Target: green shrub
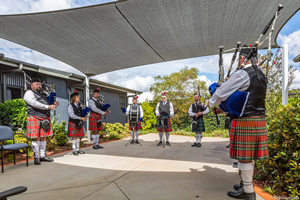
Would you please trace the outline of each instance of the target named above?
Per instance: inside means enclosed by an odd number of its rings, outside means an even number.
[[[125,135],[124,134],[120,134],[115,131],[108,134],[108,139],[111,140],[121,139],[125,137]]]
[[[0,124],[6,126],[8,126],[12,128],[14,132],[20,128],[22,129],[26,129],[27,117],[27,108],[24,100],[22,99],[12,99],[14,100],[10,100],[3,102],[5,103],[0,103]]]
[[[156,127],[157,122],[156,117],[154,113],[154,109],[150,106],[148,102],[147,103],[146,101],[141,104],[144,113],[143,122],[141,122],[142,128],[142,129],[146,131],[152,129],[150,128]]]
[[[53,136],[55,140],[57,145],[60,146],[64,146],[68,141],[66,127],[67,123],[64,121],[58,122],[59,116],[58,117],[54,116],[52,121],[51,121],[53,132]]]
[[[268,127],[269,135],[269,139],[268,143],[270,158],[266,160],[262,161],[257,161],[256,164],[259,172],[255,177],[259,179],[268,181],[272,184],[273,191],[274,189],[278,195],[283,194],[287,195],[291,197],[295,197],[300,195],[300,103],[293,105],[289,104],[286,106],[280,106],[280,105],[275,108],[273,108],[273,112],[268,112],[268,116],[267,118],[269,122]]]

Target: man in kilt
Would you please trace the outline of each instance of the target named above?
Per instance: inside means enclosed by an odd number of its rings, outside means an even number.
[[[141,125],[141,120],[140,120],[143,116],[143,110],[141,105],[137,104],[137,102],[138,96],[134,96],[132,99],[133,104],[128,105],[127,110],[126,108],[126,113],[124,113],[125,116],[129,114],[131,110],[137,110],[137,117],[138,123],[134,128],[133,125],[130,121],[130,118],[129,121],[129,130],[131,130],[132,140],[131,139],[131,144],[135,143],[134,142],[134,131],[136,131],[136,143],[139,144],[138,138],[139,134],[139,130],[142,128]]]
[[[240,53],[238,66],[239,70],[232,74],[229,79],[220,86],[213,95],[209,102],[209,107],[214,107],[224,101],[236,91],[246,91],[250,93],[248,102],[243,116],[232,120],[231,126],[230,143],[230,157],[238,160],[238,167],[240,171],[240,176],[242,180],[240,184],[235,184],[233,188],[237,191],[229,191],[228,196],[238,199],[242,199],[253,200],[257,198],[253,188],[253,182],[254,160],[263,160],[269,158],[267,139],[267,133],[265,115],[264,117],[265,109],[265,101],[267,86],[267,79],[259,68],[256,73],[254,67],[255,63],[247,62],[245,67],[241,68],[242,63],[245,61],[245,57],[249,54],[250,50],[249,48],[243,48]],[[221,113],[221,109],[217,109],[216,112]],[[244,47],[248,47],[245,44]]]
[[[73,154],[74,155],[84,154],[85,152],[81,150],[80,149],[80,143],[81,139],[85,136],[83,124],[86,120],[88,116],[82,116],[81,112],[82,110],[82,105],[78,102],[80,102],[80,97],[77,91],[75,89],[74,91],[71,95],[71,102],[68,107],[69,120],[68,127],[68,135],[71,139]]]
[[[32,139],[31,145],[34,153],[34,165],[40,165],[41,161],[52,162],[53,160],[52,158],[48,158],[45,153],[46,145],[46,137],[52,136],[53,132],[50,119],[50,110],[55,110],[59,104],[55,100],[54,105],[49,105],[47,97],[49,96],[48,93],[42,90],[41,83],[40,79],[36,78],[32,78],[31,90],[27,90],[24,96],[24,100],[26,103],[28,112],[27,117],[27,136]],[[40,152],[40,158],[39,155],[39,150]]]
[[[111,112],[108,109],[107,112],[105,112],[101,110],[102,106],[102,103],[99,98],[100,94],[100,89],[99,87],[93,91],[93,98],[89,100],[89,106],[91,110],[91,114],[90,118],[89,129],[91,131],[92,135],[93,145],[93,149],[97,149],[96,150],[103,148],[103,147],[99,145],[99,131],[103,129],[102,119],[102,115],[106,115]]]
[[[188,112],[190,117],[191,116],[193,118],[192,127],[192,132],[196,133],[195,134],[196,142],[195,142],[190,146],[195,147],[201,147],[202,132],[205,132],[205,127],[203,119],[203,115],[206,114],[208,114],[209,110],[209,109],[207,106],[200,102],[200,98],[196,92],[194,95],[194,100],[195,102],[190,106]]]
[[[161,117],[166,116],[168,119],[168,127],[166,128],[160,128],[158,125],[157,130],[158,132],[159,130],[159,138],[160,140],[157,146],[162,145],[162,141],[163,133],[164,131],[166,135],[166,144],[170,146],[171,146],[169,140],[169,132],[173,131],[172,130],[171,122],[170,120],[174,115],[174,110],[173,105],[171,102],[167,101],[167,95],[165,91],[163,94],[162,92],[162,101],[158,103],[156,109],[155,113],[157,117]]]

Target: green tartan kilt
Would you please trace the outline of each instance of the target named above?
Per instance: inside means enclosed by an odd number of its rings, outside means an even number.
[[[205,127],[203,118],[199,118],[201,119],[197,120],[197,128],[196,129],[192,128],[192,132],[205,132]]]

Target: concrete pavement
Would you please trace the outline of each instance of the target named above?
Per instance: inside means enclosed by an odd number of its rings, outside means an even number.
[[[161,147],[157,147],[158,139],[157,133],[140,136],[141,147],[137,144],[130,144],[126,147],[125,145],[128,139],[121,140],[104,144],[104,149],[98,150],[94,150],[90,147],[85,149],[86,154],[77,156],[73,156],[70,152],[53,156],[55,161],[52,163],[43,163],[39,166],[34,165],[32,160],[28,168],[22,163],[15,165],[5,167],[5,173],[0,175],[0,191],[22,185],[29,187],[27,192],[17,196],[11,197],[12,200],[37,200],[41,199],[58,200],[90,200],[94,199],[109,200],[139,200],[170,199],[174,200],[191,199],[228,200],[233,199],[227,196],[227,192],[232,189],[233,184],[240,182],[237,169],[232,167],[232,161],[228,155],[228,151],[225,147],[228,143],[228,139],[224,138],[203,138],[201,148],[193,147],[189,146],[195,141],[193,137],[180,136],[170,135],[171,146]],[[257,200],[264,199],[257,195]]]

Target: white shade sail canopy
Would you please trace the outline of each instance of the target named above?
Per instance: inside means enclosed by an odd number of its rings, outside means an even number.
[[[299,0],[217,0],[129,0],[106,4],[66,10],[31,14],[11,15],[0,15],[0,37],[43,53],[70,65],[89,76],[122,69],[160,62],[218,54],[220,44],[228,48],[236,47],[236,42],[240,41],[244,44],[254,43],[267,24],[274,15],[278,5],[282,3],[284,7],[280,12],[272,38],[272,47],[278,47],[276,37],[282,27],[300,8]],[[260,48],[266,48],[268,44],[267,40]]]

